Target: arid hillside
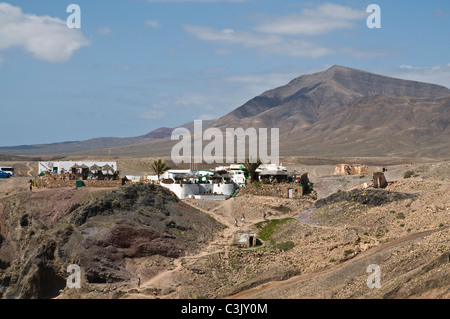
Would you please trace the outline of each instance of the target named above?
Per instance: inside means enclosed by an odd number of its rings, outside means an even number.
[[[24,191],[2,197],[0,209],[0,293],[3,298],[41,298],[56,297],[65,286],[66,267],[71,264],[78,264],[83,268],[85,281],[91,283],[118,283],[125,284],[136,281],[140,275],[143,280],[159,270],[161,266],[148,267],[154,263],[164,265],[168,263],[168,259],[181,257],[190,252],[196,252],[206,243],[213,233],[223,228],[221,224],[188,205],[180,201],[169,191],[159,186],[151,185],[129,185],[115,190],[106,189],[100,190],[67,188],[63,189],[39,189],[32,192]]]
[[[274,197],[264,194],[277,194],[272,184],[252,185],[238,193],[236,197],[223,201],[186,199],[182,201],[158,186],[138,184],[115,189],[38,189],[28,192],[25,176],[2,180],[0,186],[0,291],[3,298],[156,298],[260,298],[449,298],[450,184],[450,162],[432,162],[390,165],[386,174],[388,185],[384,190],[371,188],[371,176],[334,176],[332,165],[306,165],[297,167],[310,168],[314,192],[306,196],[289,199],[286,194]],[[71,263],[79,264],[83,271],[82,289],[65,288],[66,267]],[[254,246],[246,248],[232,245],[237,231],[256,235]],[[371,288],[367,285],[369,265],[377,265],[381,273],[381,288]],[[372,172],[378,167],[369,166]],[[240,221],[243,213],[246,221]]]

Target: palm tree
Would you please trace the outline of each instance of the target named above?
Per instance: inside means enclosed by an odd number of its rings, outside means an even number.
[[[246,158],[246,159],[243,165],[249,174],[250,179],[250,183],[252,183],[255,179],[256,181],[256,174],[257,176],[256,170],[262,163],[262,162],[259,158],[254,162],[250,162],[249,158]]]
[[[158,181],[160,180],[160,176],[166,172],[167,170],[171,169],[170,167],[166,166],[166,162],[165,164],[160,158],[157,162],[157,160],[154,160],[154,162],[151,166],[151,167],[158,177]]]

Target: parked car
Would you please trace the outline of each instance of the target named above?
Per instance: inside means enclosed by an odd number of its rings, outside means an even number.
[[[10,176],[11,175],[5,172],[1,171],[0,172],[0,178],[9,178]]]

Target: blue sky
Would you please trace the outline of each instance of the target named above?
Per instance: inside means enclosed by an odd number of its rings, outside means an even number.
[[[299,75],[322,71],[336,64],[392,76],[450,86],[450,2],[445,0],[415,1],[322,1],[228,0],[74,0],[0,1],[0,100],[3,118],[0,127],[0,146],[59,142],[105,136],[124,137],[143,135],[161,126],[176,127],[196,119],[213,119],[224,115],[266,90],[283,85]],[[381,7],[381,29],[368,29],[366,7],[373,2]],[[66,9],[71,2],[81,7],[81,29],[69,29],[66,24],[69,14]]]

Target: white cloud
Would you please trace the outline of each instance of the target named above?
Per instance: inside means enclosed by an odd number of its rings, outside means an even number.
[[[183,25],[183,29],[190,34],[193,35],[202,40],[225,43],[230,44],[241,44],[250,47],[261,46],[274,45],[279,43],[282,39],[277,36],[256,35],[246,32],[237,32],[231,29],[225,29],[221,31],[213,28],[209,27],[194,25]]]
[[[262,54],[279,55],[304,58],[318,58],[334,54],[341,54],[357,58],[372,58],[385,56],[388,54],[377,49],[368,51],[350,47],[340,47],[321,44],[316,37],[329,33],[336,30],[349,29],[355,27],[355,21],[364,20],[368,14],[362,9],[355,9],[337,4],[325,3],[301,10],[299,13],[281,16],[259,16],[256,21],[256,26],[252,27],[250,31],[238,31],[228,28],[218,30],[208,26],[186,25],[182,26],[185,31],[201,40],[217,43],[223,45],[239,45],[247,49],[255,49]],[[218,55],[231,52],[220,49],[215,51]]]
[[[0,3],[0,50],[4,50],[16,47],[21,47],[32,54],[38,59],[56,63],[62,63],[67,61],[72,57],[74,52],[84,46],[88,45],[89,41],[85,38],[79,29],[69,29],[65,21],[60,19],[47,16],[38,16],[23,13],[20,7],[13,6],[7,3]]]
[[[408,65],[402,65],[397,69],[388,73],[393,76],[405,79],[428,83],[436,84],[444,86],[450,89],[450,63],[441,65],[420,67]]]
[[[113,32],[112,31],[109,27],[101,26],[97,29],[97,33],[101,35],[109,35]]]
[[[358,10],[336,4],[326,3],[320,5],[313,9],[304,9],[298,14],[292,14],[287,16],[269,17],[264,17],[265,21],[255,27],[256,31],[272,34],[297,35],[321,35],[339,29],[347,29],[353,27],[353,20],[362,20],[366,18],[366,14],[364,10]]]
[[[310,41],[295,39],[291,39],[289,40],[277,35],[255,34],[249,32],[237,31],[230,29],[219,30],[209,27],[193,25],[182,25],[185,31],[201,40],[225,44],[241,45],[246,48],[259,50],[263,53],[284,55],[296,57],[312,57],[316,58],[334,53],[331,49],[317,45]]]
[[[159,22],[155,20],[147,20],[143,23],[147,26],[154,28],[159,28],[161,26]]]

